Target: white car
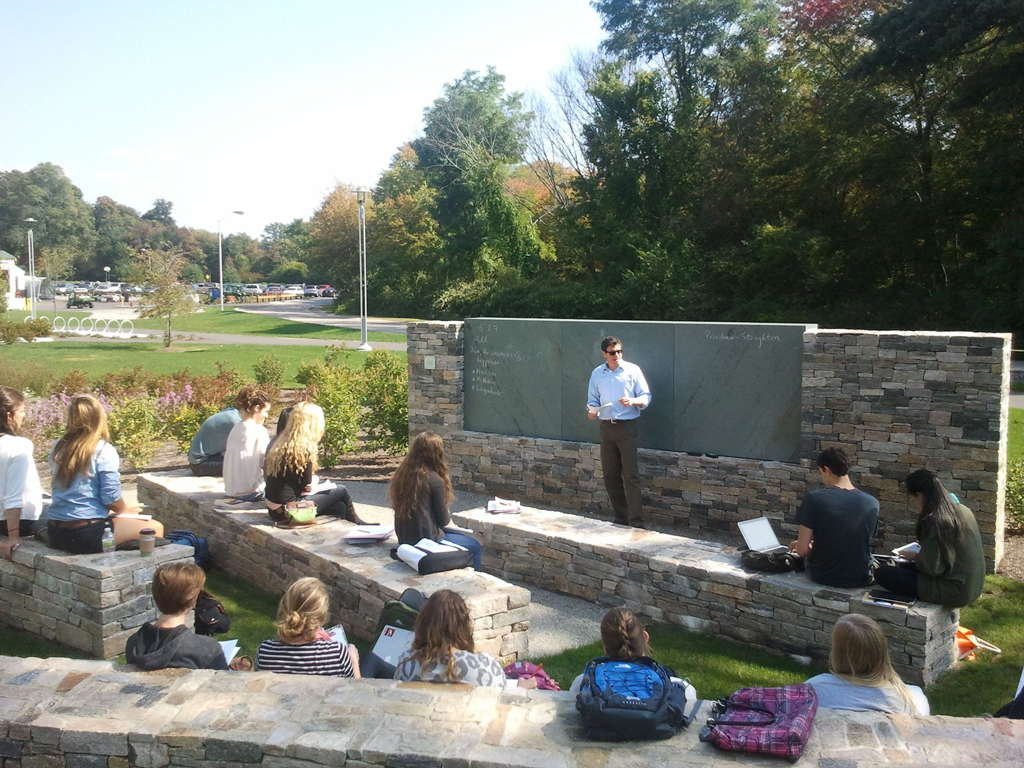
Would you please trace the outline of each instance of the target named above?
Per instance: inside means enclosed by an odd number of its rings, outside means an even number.
[[[302,294],[306,297],[316,297],[318,298],[322,296],[322,293],[320,289],[317,285],[306,285]]]
[[[298,284],[291,284],[286,286],[282,292],[282,295],[297,296],[302,296],[304,290],[302,285]]]
[[[264,292],[262,287],[258,284],[246,284],[242,286],[240,292],[244,295],[262,295]]]

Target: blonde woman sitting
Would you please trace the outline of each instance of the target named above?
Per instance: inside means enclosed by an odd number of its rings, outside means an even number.
[[[885,637],[879,625],[871,618],[857,614],[847,614],[835,623],[830,660],[831,673],[818,675],[806,681],[815,688],[821,708],[861,711],[877,711],[894,714],[930,715],[930,705],[921,688],[913,685],[906,685],[892,667]]]
[[[360,525],[364,522],[357,515],[351,496],[344,486],[338,485],[329,490],[314,492],[319,442],[324,435],[325,423],[323,410],[313,403],[303,402],[293,408],[284,431],[275,441],[266,458],[266,502],[271,518],[278,522],[286,520],[288,510],[311,504],[315,506],[317,515],[333,515]]]
[[[280,601],[277,616],[278,639],[266,639],[259,647],[256,660],[256,670],[295,674],[308,674],[360,678],[358,649],[351,645],[345,646],[331,638],[323,628],[330,615],[330,602],[326,587],[317,578],[307,577],[298,580],[290,586]]]

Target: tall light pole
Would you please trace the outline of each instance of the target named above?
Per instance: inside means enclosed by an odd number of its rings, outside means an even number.
[[[357,351],[371,351],[372,347],[368,344],[367,331],[367,286],[366,236],[365,215],[365,202],[368,190],[361,187],[355,190],[359,206],[358,229],[358,255],[359,259],[361,338],[361,344],[357,347]]]
[[[218,246],[219,268],[219,284],[220,312],[224,311],[224,290],[223,267],[222,239],[221,228],[221,224],[224,219],[231,215],[243,215],[245,212],[236,210],[222,216],[218,221]]]
[[[30,224],[27,234],[27,243],[29,274],[29,292],[31,307],[32,320],[36,321],[36,288],[35,275],[34,252],[34,234],[31,225],[38,222],[33,218],[28,218],[23,221]]]

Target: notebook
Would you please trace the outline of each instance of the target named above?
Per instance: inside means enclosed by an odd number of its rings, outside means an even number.
[[[389,664],[396,665],[401,655],[410,649],[414,638],[414,631],[399,628],[387,624],[383,629],[374,646],[372,652],[378,657]]]
[[[779,553],[788,551],[788,547],[780,543],[767,517],[760,517],[755,519],[740,521],[738,525],[748,548],[761,553]]]

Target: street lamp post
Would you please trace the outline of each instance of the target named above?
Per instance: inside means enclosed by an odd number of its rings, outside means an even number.
[[[110,271],[110,267],[108,266],[104,266],[103,270],[105,273],[105,279],[108,289],[110,285],[109,275]]]
[[[224,219],[231,215],[243,215],[245,212],[236,210],[222,216],[218,221],[218,247],[219,269],[219,293],[220,311],[224,312],[224,290],[223,267],[222,239],[221,224]]]
[[[357,188],[356,193],[359,207],[358,226],[358,246],[360,294],[361,342],[357,349],[359,351],[371,351],[372,347],[368,344],[367,329],[367,271],[366,248],[365,203],[368,192],[365,188]]]
[[[36,312],[36,286],[35,275],[34,252],[34,234],[31,225],[38,222],[33,218],[28,218],[23,221],[30,224],[27,234],[27,243],[29,274],[29,295],[30,299],[32,320],[35,321],[37,317]]]

